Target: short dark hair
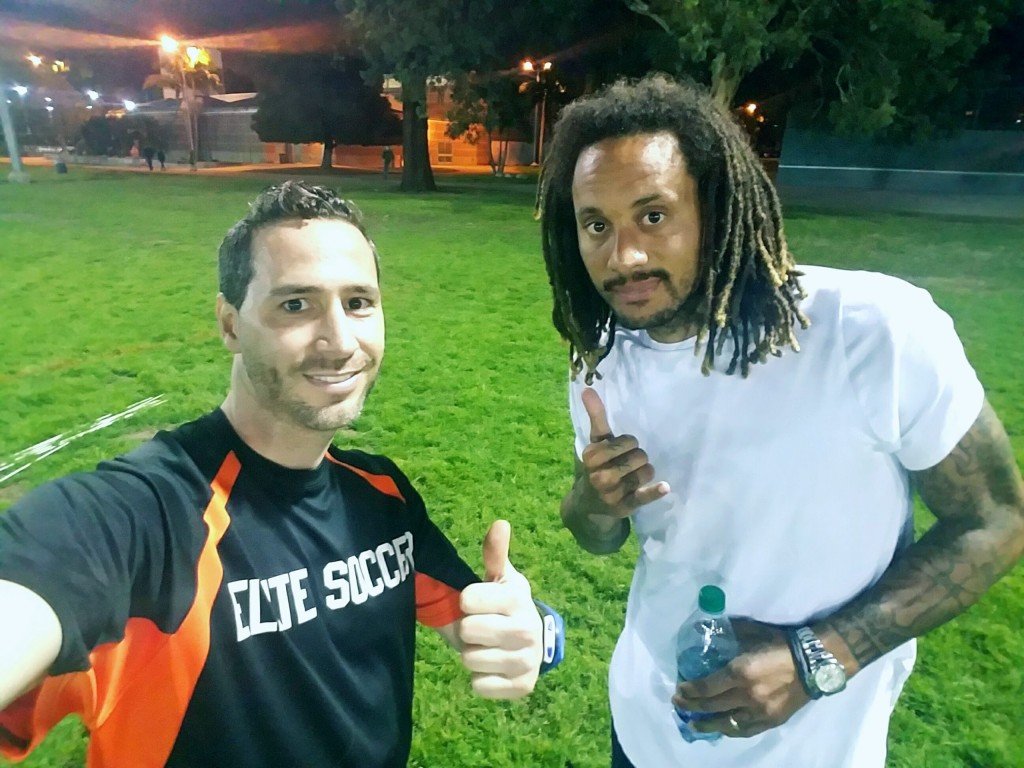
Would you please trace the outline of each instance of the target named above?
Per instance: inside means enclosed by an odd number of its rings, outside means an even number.
[[[784,344],[798,350],[793,324],[807,327],[808,321],[797,305],[804,295],[783,232],[781,207],[773,185],[736,122],[701,88],[676,82],[664,75],[654,74],[635,81],[621,80],[566,107],[555,126],[540,184],[539,200],[544,256],[553,295],[553,324],[569,343],[574,376],[586,367],[588,384],[593,380],[598,363],[610,351],[614,336],[614,318],[609,307],[592,282],[580,256],[571,185],[579,155],[586,148],[606,139],[667,132],[675,136],[697,186],[701,220],[700,269],[692,294],[696,299],[697,351],[706,339],[702,372],[710,373],[727,337],[732,336],[734,352],[726,373],[749,373],[749,365],[780,354]]]
[[[255,234],[261,227],[281,221],[301,219],[341,219],[355,226],[367,241],[371,249],[379,277],[379,256],[375,245],[368,235],[363,222],[362,213],[352,201],[343,199],[330,189],[300,181],[289,181],[265,188],[251,204],[248,214],[232,226],[220,245],[218,255],[219,290],[233,307],[241,307],[253,276],[252,241]]]

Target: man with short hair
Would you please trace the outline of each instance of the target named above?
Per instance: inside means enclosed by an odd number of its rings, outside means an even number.
[[[915,638],[961,614],[1018,561],[1024,551],[1024,487],[1005,431],[988,402],[948,317],[922,289],[886,275],[796,265],[787,247],[778,197],[739,128],[705,93],[658,75],[616,84],[563,110],[542,178],[543,249],[554,300],[553,324],[571,346],[570,412],[575,430],[576,482],[562,503],[561,518],[581,546],[595,554],[616,552],[634,527],[640,547],[624,623],[609,669],[614,766],[700,765],[709,768],[870,768],[884,765],[889,715],[915,661]],[[697,681],[678,682],[675,640],[704,583],[722,586],[741,641],[740,655],[719,671]],[[725,735],[716,742],[683,740],[673,717],[673,708],[705,716],[690,722],[695,731]],[[913,541],[913,489],[938,519],[925,536]]]
[[[427,515],[423,500],[392,460],[332,445],[334,434],[357,418],[381,367],[385,336],[377,252],[354,205],[324,188],[289,182],[263,191],[220,245],[217,315],[221,339],[233,355],[229,393],[219,408],[87,473],[69,476],[33,490],[0,519],[0,753],[16,758],[28,752],[63,715],[77,712],[90,730],[89,766],[405,766],[410,748],[415,621],[435,628],[460,654],[479,696],[514,699],[532,690],[542,663],[557,660],[542,652],[542,621],[527,581],[508,561],[509,523],[496,521],[484,539],[485,584],[478,580]]]

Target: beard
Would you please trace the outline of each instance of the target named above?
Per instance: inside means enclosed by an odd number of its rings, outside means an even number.
[[[373,378],[364,391],[356,393],[340,402],[324,406],[315,406],[298,398],[285,396],[280,372],[260,359],[242,354],[242,363],[257,399],[268,411],[301,428],[319,432],[335,432],[350,425],[361,414],[365,401],[377,381]],[[317,363],[322,370],[331,366]]]
[[[693,328],[699,324],[699,312],[703,290],[698,283],[685,295],[681,295],[672,284],[668,274],[658,270],[637,274],[632,279],[637,281],[652,277],[659,278],[672,299],[672,303],[663,309],[647,316],[630,316],[616,311],[610,300],[609,292],[615,287],[628,281],[623,278],[606,282],[604,286],[605,298],[612,310],[618,324],[627,329],[670,333],[684,329]]]

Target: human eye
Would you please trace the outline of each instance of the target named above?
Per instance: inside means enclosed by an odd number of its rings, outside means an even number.
[[[296,298],[285,300],[280,306],[285,313],[294,314],[303,311],[309,307],[309,303],[306,299]]]
[[[650,211],[644,214],[643,219],[646,224],[652,225],[656,225],[662,222],[666,215],[661,211]]]
[[[355,296],[350,298],[346,302],[346,309],[351,312],[356,313],[365,313],[371,311],[375,304],[371,298],[364,296]]]
[[[607,225],[605,221],[595,220],[584,224],[585,231],[592,235],[598,235],[603,233],[606,231]]]

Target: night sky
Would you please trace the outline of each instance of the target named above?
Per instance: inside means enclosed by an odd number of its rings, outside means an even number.
[[[134,47],[167,33],[184,40],[214,37],[310,22],[329,27],[340,22],[333,0],[0,0],[0,31],[16,22],[30,22],[52,28],[52,44],[31,46],[44,56],[62,57],[71,62],[79,62],[93,72],[90,85],[105,90],[140,90],[144,77],[156,69],[156,53],[153,47]],[[249,74],[254,55],[263,51],[245,49],[248,44],[244,41],[238,49],[223,47],[225,85],[229,91],[247,90],[253,86]],[[126,39],[126,47],[68,47],[65,42],[76,37],[76,33],[96,32]],[[4,38],[0,44],[7,47],[12,44]]]

